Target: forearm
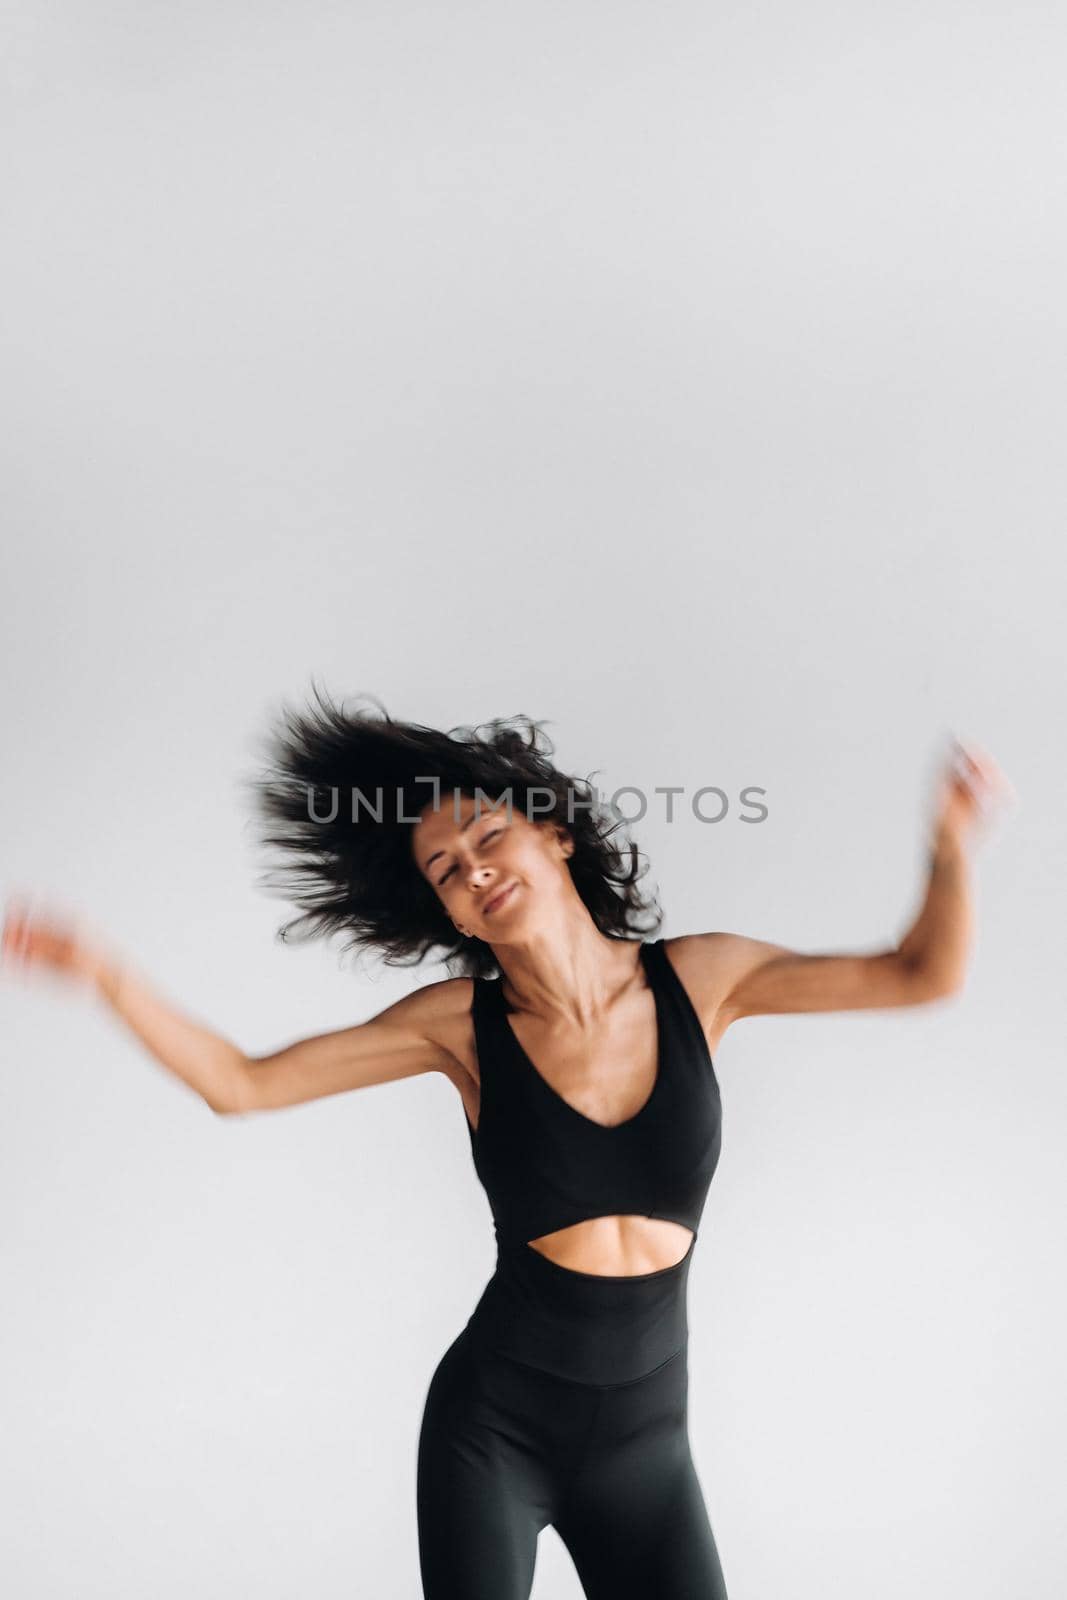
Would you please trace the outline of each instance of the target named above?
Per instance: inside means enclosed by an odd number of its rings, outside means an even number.
[[[234,1110],[240,1102],[239,1086],[248,1061],[243,1052],[224,1037],[181,1014],[153,991],[142,977],[124,963],[102,959],[91,975],[95,991],[165,1068],[199,1094],[213,1110],[220,1113]]]
[[[923,972],[938,990],[951,991],[960,987],[964,980],[972,948],[974,929],[974,913],[970,863],[965,846],[956,833],[949,829],[939,829],[932,841],[928,884],[923,905],[916,919],[898,945],[898,953],[914,968]]]

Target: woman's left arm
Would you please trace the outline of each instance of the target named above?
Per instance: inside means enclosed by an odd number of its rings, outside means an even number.
[[[896,1007],[936,1000],[958,992],[963,984],[973,942],[973,905],[969,851],[975,824],[988,818],[996,802],[1011,796],[1010,785],[990,757],[957,744],[941,782],[931,833],[931,856],[925,900],[914,922],[895,947],[871,954],[804,954],[773,944],[732,934],[697,935],[715,964],[719,1029],[744,1016]]]

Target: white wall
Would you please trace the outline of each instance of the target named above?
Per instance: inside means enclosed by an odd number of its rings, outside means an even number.
[[[267,714],[318,677],[337,696],[373,691],[398,715],[443,726],[521,712],[550,720],[560,764],[603,784],[765,786],[767,824],[635,824],[675,933],[727,928],[811,949],[868,948],[903,931],[921,895],[928,793],[946,729],[978,739],[1008,770],[1022,803],[978,857],[979,943],[964,996],[910,1012],[749,1020],[720,1048],[725,1144],[691,1276],[691,1434],[732,1598],[1053,1600],[1063,1571],[1063,908],[1064,116],[1065,26],[1058,6],[543,5],[14,3],[5,9],[2,437],[5,463],[2,879],[92,920],[179,1004],[254,1051],[366,1017],[438,971],[353,970],[328,947],[282,948],[239,788]],[[443,1080],[409,1082],[239,1123],[216,1119],[103,1011],[46,981],[2,978],[0,1587],[20,1600],[418,1595],[414,1455],[425,1386],[492,1269],[491,1230],[456,1095]],[[578,1596],[570,1561],[551,1529],[543,1536],[533,1600]]]

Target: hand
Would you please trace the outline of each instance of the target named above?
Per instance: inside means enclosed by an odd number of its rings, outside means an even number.
[[[989,822],[993,814],[1017,798],[1011,784],[992,758],[973,744],[966,745],[956,739],[942,775],[935,805],[933,833],[935,843],[946,840],[954,844],[966,844],[972,834],[980,832]]]
[[[76,925],[71,918],[32,911],[27,901],[11,901],[7,907],[0,943],[0,958],[10,971],[45,970],[79,981],[97,982],[107,969],[108,959],[99,942]]]

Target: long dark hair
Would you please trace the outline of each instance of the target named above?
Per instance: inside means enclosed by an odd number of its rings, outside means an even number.
[[[599,930],[611,938],[643,937],[659,928],[663,917],[655,895],[647,897],[636,886],[645,873],[636,845],[612,837],[627,824],[600,804],[588,782],[561,773],[550,760],[554,748],[540,724],[523,715],[445,731],[393,719],[374,696],[356,697],[376,704],[379,714],[337,706],[313,685],[314,707],[293,711],[283,705],[265,739],[266,769],[243,781],[252,798],[261,843],[285,854],[281,866],[260,876],[261,886],[303,908],[276,932],[283,943],[343,933],[346,949],[373,950],[391,966],[412,966],[437,949],[454,976],[489,977],[498,970],[488,943],[460,935],[411,855],[411,830],[420,811],[439,795],[483,793],[487,810],[506,791],[531,821],[562,824],[575,842],[568,864],[576,890]]]

